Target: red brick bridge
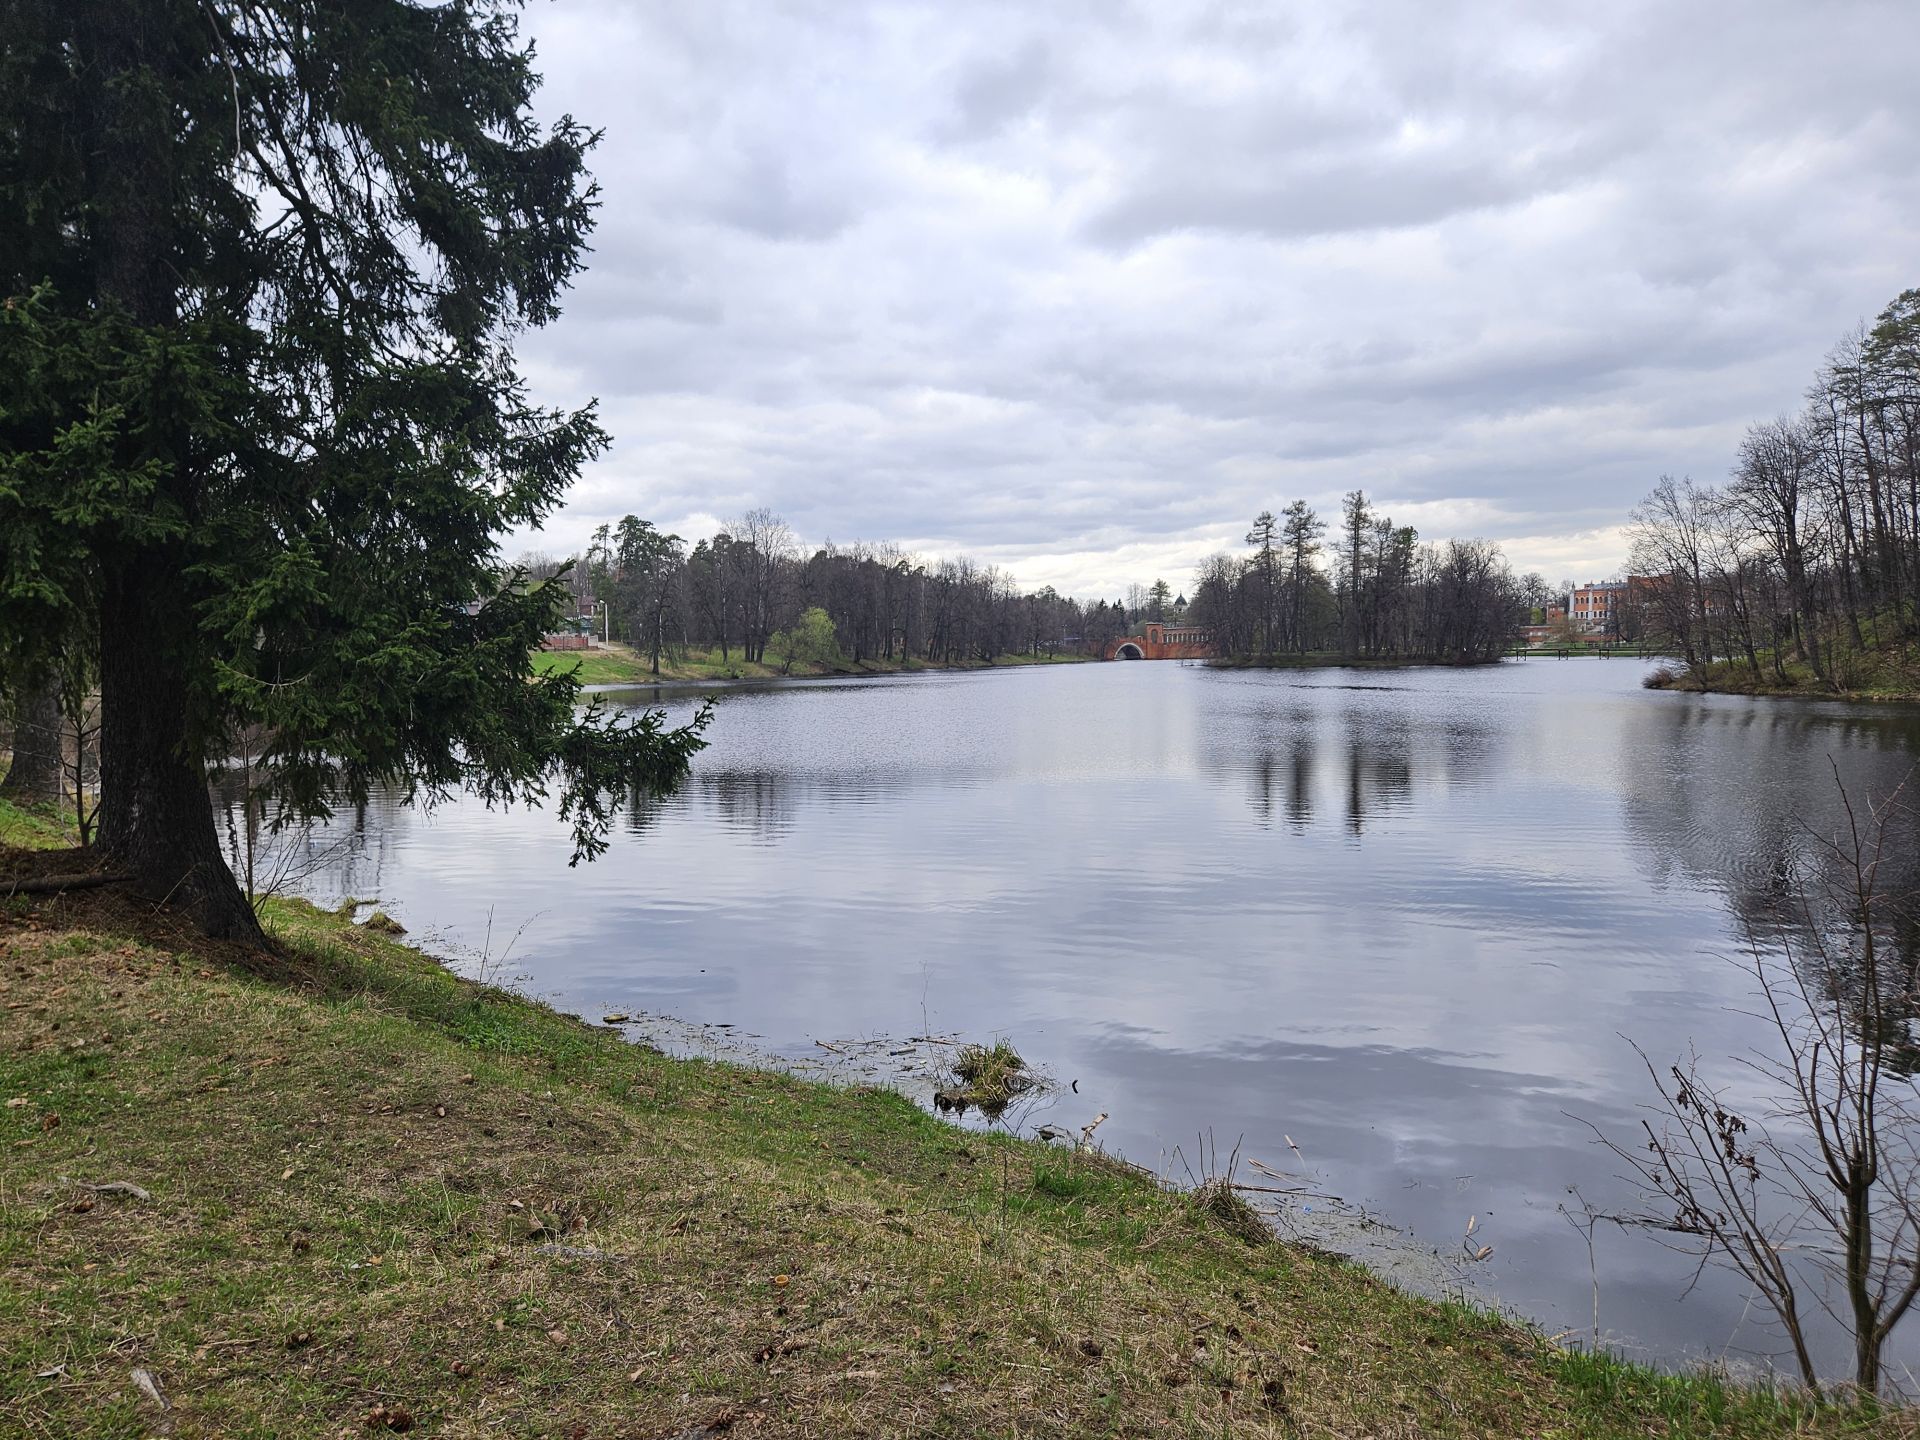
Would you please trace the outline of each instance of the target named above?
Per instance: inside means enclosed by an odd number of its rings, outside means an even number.
[[[1217,652],[1210,629],[1199,626],[1150,622],[1143,627],[1143,634],[1118,638],[1110,643],[1103,656],[1107,659],[1140,660],[1192,659],[1213,658]]]

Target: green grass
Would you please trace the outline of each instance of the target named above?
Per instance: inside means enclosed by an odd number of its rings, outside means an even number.
[[[619,650],[567,651],[536,651],[533,656],[534,667],[540,674],[576,671],[582,684],[603,685],[634,683],[648,677],[646,662],[623,648]]]
[[[1084,662],[1089,656],[1061,654],[1056,656],[1002,655],[991,661],[972,661],[950,666],[934,666],[917,659],[886,661],[871,660],[834,666],[797,665],[789,675],[774,664],[745,662],[736,651],[724,660],[717,651],[683,650],[662,658],[659,677],[654,676],[646,656],[618,643],[588,651],[537,651],[533,657],[534,667],[543,674],[576,668],[584,685],[642,685],[660,682],[732,681],[894,673],[931,669],[977,669]]]
[[[528,1000],[464,981],[413,949],[300,902],[273,902],[266,917],[284,950],[268,964],[151,931],[153,912],[96,891],[33,908],[16,899],[0,910],[0,1097],[0,1170],[0,1436],[143,1436],[168,1425],[175,1437],[367,1434],[402,1408],[420,1435],[1080,1436],[1760,1436],[1918,1433],[1904,1422],[1561,1350],[1493,1314],[1408,1297],[1353,1264],[1249,1234],[1112,1158],[956,1129],[885,1089],[831,1087],[732,1065],[672,1059]],[[130,1386],[134,1367],[157,1374],[174,1408],[162,1418]],[[146,1189],[146,1200],[87,1191],[81,1183],[126,1180]]]
[[[0,846],[26,849],[59,848],[77,844],[77,836],[70,816],[53,807],[23,807],[0,799]]]

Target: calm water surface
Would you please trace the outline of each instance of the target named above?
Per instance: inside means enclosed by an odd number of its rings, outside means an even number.
[[[1733,1054],[1764,1038],[1744,1013],[1754,987],[1736,966],[1740,920],[1772,906],[1800,818],[1833,813],[1831,757],[1850,784],[1886,790],[1915,760],[1920,714],[1910,710],[1690,697],[1642,691],[1636,661],[1531,661],[1476,671],[1226,673],[1170,664],[1121,664],[803,684],[727,693],[687,790],[638,817],[599,863],[569,870],[564,834],[551,816],[455,802],[426,817],[392,807],[335,819],[327,865],[307,882],[317,899],[375,895],[414,930],[470,954],[504,951],[524,987],[591,1016],[611,1007],[738,1027],[774,1056],[820,1055],[813,1041],[939,1033],[1008,1037],[1061,1081],[1048,1109],[1025,1118],[1075,1128],[1105,1111],[1108,1147],[1179,1177],[1202,1131],[1379,1217],[1399,1235],[1348,1244],[1429,1286],[1449,1267],[1399,1265],[1394,1249],[1447,1256],[1474,1287],[1556,1331],[1592,1329],[1596,1272],[1601,1332],[1621,1348],[1669,1361],[1705,1354],[1764,1358],[1782,1347],[1734,1283],[1711,1276],[1688,1295],[1688,1263],[1639,1236],[1600,1230],[1595,1258],[1563,1214],[1571,1186],[1601,1205],[1630,1199],[1582,1120],[1627,1135],[1648,1087],[1627,1037],[1656,1057]],[[690,708],[687,695],[616,692],[615,702]],[[1471,1218],[1492,1257],[1468,1266],[1461,1243]],[[1912,1329],[1899,1359],[1920,1368]],[[1314,1230],[1297,1200],[1287,1222]]]

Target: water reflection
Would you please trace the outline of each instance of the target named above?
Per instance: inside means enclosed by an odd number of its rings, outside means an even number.
[[[1619,1183],[1577,1118],[1630,1128],[1646,1095],[1629,1036],[1653,1054],[1739,1054],[1764,1038],[1749,1013],[1751,981],[1728,961],[1745,927],[1777,940],[1790,919],[1800,817],[1832,823],[1831,753],[1850,786],[1887,788],[1916,753],[1913,712],[1715,701],[1641,691],[1630,661],[1581,661],[1396,674],[1389,683],[1354,684],[1343,672],[1219,673],[1171,665],[1097,666],[726,692],[691,785],[645,811],[600,863],[571,870],[553,817],[455,802],[428,818],[379,805],[337,821],[315,843],[349,842],[338,864],[306,882],[319,900],[377,893],[411,927],[478,950],[485,915],[507,931],[537,914],[520,951],[533,988],[574,1008],[652,1009],[750,1028],[795,1055],[819,1039],[943,1028],[1011,1037],[1080,1090],[1060,1097],[1055,1122],[1076,1128],[1104,1110],[1111,1144],[1150,1166],[1205,1128],[1270,1163],[1286,1160],[1290,1135],[1321,1184],[1454,1255],[1470,1216],[1496,1254],[1476,1274],[1551,1329],[1586,1325],[1593,1302],[1586,1247],[1560,1212],[1570,1186],[1601,1200]],[[1665,1251],[1614,1235],[1600,1253],[1602,1328],[1659,1356],[1773,1352],[1738,1287],[1712,1276],[1691,1292]]]
[[[1710,888],[1724,897],[1737,943],[1789,955],[1815,993],[1844,992],[1857,982],[1843,972],[1862,941],[1853,863],[1855,837],[1872,846],[1873,926],[1883,953],[1906,977],[1894,1023],[1910,1030],[1916,1009],[1915,980],[1920,971],[1920,832],[1909,789],[1914,761],[1912,716],[1898,711],[1852,713],[1809,704],[1766,706],[1706,699],[1668,710],[1643,712],[1622,734],[1646,762],[1630,771],[1626,817],[1650,881]],[[1875,806],[1898,794],[1882,844],[1872,844]],[[1894,1048],[1896,1058],[1913,1048],[1904,1032]]]
[[[1298,832],[1323,812],[1341,815],[1347,833],[1358,838],[1372,823],[1412,805],[1417,784],[1447,785],[1471,781],[1492,758],[1500,733],[1470,716],[1416,717],[1407,712],[1404,692],[1381,691],[1382,698],[1363,703],[1349,702],[1334,710],[1299,704],[1265,705],[1264,695],[1229,696],[1224,703],[1229,724],[1208,729],[1200,751],[1203,766],[1223,778],[1243,780],[1249,808],[1263,826],[1279,817]]]
[[[724,771],[702,773],[693,781],[698,793],[729,826],[744,832],[763,844],[775,844],[793,828],[798,801],[793,784],[773,771]]]

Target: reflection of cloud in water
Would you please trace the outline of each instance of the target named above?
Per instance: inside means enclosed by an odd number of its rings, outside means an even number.
[[[1596,1102],[1580,1075],[1512,1070],[1502,1056],[1383,1046],[1329,1046],[1245,1036],[1222,1037],[1206,1052],[1180,1048],[1142,1027],[1104,1026],[1087,1050],[1088,1068],[1123,1076],[1138,1108],[1124,1117],[1137,1160],[1141,1134],[1157,1137],[1163,1161],[1175,1145],[1192,1146],[1192,1117],[1201,1114],[1222,1147],[1244,1140],[1247,1154],[1309,1181],[1308,1188],[1333,1187],[1346,1207],[1388,1218],[1404,1232],[1398,1242],[1352,1232],[1341,1237],[1346,1249],[1423,1293],[1444,1294],[1468,1286],[1515,1290],[1514,1276],[1551,1274],[1567,1266],[1575,1233],[1559,1207],[1572,1190],[1604,1194],[1617,1168],[1568,1111],[1615,1131],[1638,1123],[1633,1105]],[[1731,1329],[1704,1336],[1701,1313],[1675,1304],[1689,1277],[1663,1248],[1606,1238],[1601,1304],[1603,1334],[1631,1351],[1671,1355],[1731,1344],[1736,1354],[1775,1354],[1782,1344],[1759,1315],[1742,1318],[1737,1295],[1723,1312]],[[1494,1267],[1466,1266],[1458,1244],[1470,1219],[1477,1220],[1476,1243],[1493,1244],[1500,1262]],[[1724,1277],[1711,1275],[1704,1292],[1726,1294]],[[1285,1135],[1300,1141],[1299,1157],[1287,1150]],[[1570,1302],[1564,1320],[1585,1318]]]

